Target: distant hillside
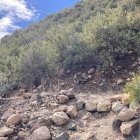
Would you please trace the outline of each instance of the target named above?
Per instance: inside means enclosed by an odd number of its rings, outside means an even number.
[[[18,41],[19,45],[25,45],[23,42],[24,39],[22,37],[22,36],[30,43],[31,43],[36,40],[45,39],[46,34],[46,30],[50,29],[52,26],[56,25],[71,24],[81,22],[79,23],[83,24],[92,17],[96,15],[99,12],[103,12],[105,7],[108,5],[112,5],[110,4],[114,1],[107,0],[105,1],[99,0],[86,0],[78,3],[72,8],[66,9],[63,11],[56,14],[51,15],[47,17],[38,23],[35,23],[30,26],[26,29],[21,31],[17,31],[11,36],[7,36],[2,39],[2,45],[9,47],[14,46],[16,43],[16,46]],[[23,39],[21,42],[21,37]]]
[[[75,5],[73,8],[66,9],[63,11],[56,14],[51,15],[47,17],[38,23],[35,23],[23,30],[16,31],[13,35],[2,38],[0,45],[0,72],[3,78],[7,81],[23,81],[27,83],[39,83],[36,81],[40,81],[42,77],[49,77],[53,75],[60,75],[60,70],[63,70],[65,72],[69,70],[73,73],[91,68],[95,68],[99,72],[110,77],[118,75],[122,70],[127,70],[128,73],[134,71],[136,66],[131,67],[137,59],[137,54],[140,44],[139,38],[140,36],[140,10],[139,6],[140,4],[139,0],[83,0]],[[125,61],[129,59],[131,61]]]

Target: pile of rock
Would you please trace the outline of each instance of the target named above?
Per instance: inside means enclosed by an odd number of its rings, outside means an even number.
[[[120,126],[115,126],[120,128],[117,128],[121,130],[120,131],[124,136],[128,136],[132,134],[134,130],[138,129],[139,123],[139,121],[136,117],[137,111],[135,109],[129,108],[128,108],[125,106],[116,117],[118,121],[122,122],[121,123]]]
[[[94,73],[95,75],[96,69],[97,68],[92,68],[87,71],[83,73],[81,72],[76,73],[74,76],[74,82],[78,84],[80,83],[84,83],[90,81],[93,77]]]
[[[112,110],[116,115],[117,113],[115,120],[113,121],[116,121],[116,118],[118,122],[121,122],[120,126],[115,126],[120,128],[117,129],[119,129],[121,133],[125,136],[128,136],[132,134],[134,130],[136,130],[137,129],[139,125],[139,120],[138,122],[137,116],[138,112],[136,107],[130,107],[129,100],[129,96],[126,94],[122,95],[119,95],[115,96],[112,98],[110,99],[113,101]],[[117,99],[118,101],[115,100]]]

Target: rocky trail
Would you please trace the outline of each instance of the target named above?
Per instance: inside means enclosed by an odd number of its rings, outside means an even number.
[[[131,135],[132,131],[129,129],[134,129],[134,125],[126,125],[121,129],[121,133],[114,132],[112,128],[112,124],[117,113],[119,112],[118,117],[119,115],[121,122],[125,117],[125,122],[131,122],[132,119],[136,120],[135,117],[135,113],[131,113],[131,115],[127,115],[131,112],[130,108],[126,108],[128,98],[126,94],[114,95],[107,93],[102,93],[97,95],[90,93],[74,93],[72,89],[62,90],[58,93],[53,93],[43,92],[39,94],[37,93],[25,93],[21,96],[17,96],[10,98],[1,98],[0,100],[1,104],[0,109],[0,119],[1,117],[0,124],[0,140],[62,140],[121,140],[130,139],[125,137],[120,133]],[[121,114],[122,111],[126,113]],[[129,138],[132,140],[132,137]]]

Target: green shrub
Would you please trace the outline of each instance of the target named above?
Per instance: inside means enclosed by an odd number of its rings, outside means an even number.
[[[13,82],[4,83],[3,85],[0,85],[0,96],[2,97],[6,97],[7,96],[15,90],[17,90],[18,86],[18,82],[17,81],[13,81]]]
[[[37,86],[40,84],[41,80],[41,78],[46,77],[46,76],[48,72],[48,67],[45,55],[40,50],[31,48],[31,49],[28,50],[25,54],[24,56],[23,54],[23,60],[22,58],[21,63],[20,78],[25,84],[30,85],[28,84],[33,84]]]
[[[125,87],[125,91],[130,95],[130,100],[133,105],[135,105],[139,103],[140,101],[140,76],[136,75],[132,80],[132,81],[127,83]]]

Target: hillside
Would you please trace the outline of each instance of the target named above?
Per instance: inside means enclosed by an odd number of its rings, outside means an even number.
[[[139,11],[139,0],[85,0],[78,3],[72,8],[70,8],[58,13],[47,17],[38,23],[35,23],[23,30],[16,31],[13,35],[7,36],[1,39],[0,48],[0,64],[1,86],[1,94],[7,93],[6,89],[16,88],[19,83],[27,85],[33,85],[37,86],[41,84],[41,79],[45,79],[48,81],[53,81],[55,77],[62,79],[70,77],[75,77],[74,79],[75,83],[85,83],[91,79],[100,89],[104,84],[104,89],[108,88],[109,84],[111,89],[116,84],[118,80],[125,84],[137,71],[138,57],[139,48],[140,44],[139,39],[140,32],[139,25],[140,16]],[[94,76],[86,73],[91,69],[93,70]],[[89,88],[93,87],[92,84]]]

